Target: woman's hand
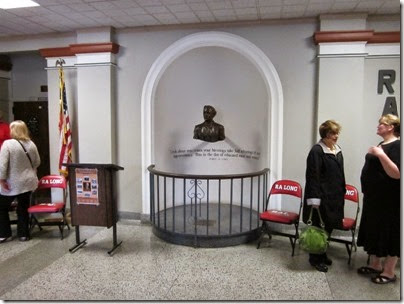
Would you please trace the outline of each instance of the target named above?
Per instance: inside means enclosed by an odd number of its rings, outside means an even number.
[[[381,156],[381,155],[385,154],[383,149],[381,147],[377,146],[373,146],[369,148],[368,153],[373,155],[377,157]]]
[[[9,183],[8,185],[7,180],[3,179],[0,179],[0,185],[3,190],[7,192],[11,191],[10,190]]]

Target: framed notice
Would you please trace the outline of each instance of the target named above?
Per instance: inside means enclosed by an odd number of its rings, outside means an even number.
[[[99,193],[98,174],[97,169],[87,168],[75,168],[76,178],[76,194],[77,198],[76,200],[77,204],[94,205],[99,205],[99,201],[98,194]]]

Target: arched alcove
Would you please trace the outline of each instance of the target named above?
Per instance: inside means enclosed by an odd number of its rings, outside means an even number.
[[[267,146],[269,138],[267,133],[268,119],[268,91],[264,81],[256,67],[242,55],[228,48],[216,47],[193,48],[173,61],[161,77],[154,96],[153,105],[153,127],[154,165],[157,170],[179,174],[211,175],[224,174],[243,174],[259,171],[269,166]],[[223,125],[225,138],[221,140],[210,142],[194,138],[194,127],[204,121],[203,110],[205,105],[212,105],[217,111],[213,121]]]
[[[154,163],[153,133],[154,133],[152,112],[157,87],[160,79],[169,65],[180,56],[185,53],[196,48],[216,46],[230,49],[242,55],[256,67],[265,83],[268,93],[268,120],[267,133],[269,136],[266,159],[269,160],[270,175],[269,180],[271,184],[273,180],[280,179],[282,172],[282,152],[283,130],[283,96],[282,87],[277,73],[273,65],[266,55],[256,46],[247,40],[239,36],[223,32],[204,32],[189,35],[183,38],[174,43],[164,51],[153,64],[147,76],[143,87],[142,96],[142,114],[141,118],[142,132],[142,164],[143,214],[150,214],[149,198],[150,188],[147,166]]]

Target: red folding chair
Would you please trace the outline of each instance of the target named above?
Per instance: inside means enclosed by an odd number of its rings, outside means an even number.
[[[355,248],[355,252],[357,249],[356,242],[355,238],[358,214],[360,210],[359,203],[359,197],[357,188],[351,185],[347,184],[346,186],[345,201],[343,224],[342,229],[333,229],[335,230],[350,231],[351,234],[348,239],[344,238],[334,237],[330,236],[329,240],[332,241],[345,244],[349,256],[348,263],[350,265],[352,249]],[[350,202],[354,204],[354,212],[349,212],[349,208],[346,203]]]
[[[260,230],[260,235],[257,246],[258,249],[265,234],[267,234],[271,240],[272,235],[278,235],[288,237],[292,247],[292,256],[294,256],[296,242],[299,237],[299,223],[302,206],[302,187],[298,182],[290,180],[278,180],[273,184],[266,201],[266,207],[264,212],[260,213],[260,220],[263,222]],[[270,205],[270,199],[275,195],[285,195],[298,198],[298,200],[292,198],[294,211],[287,211],[283,210],[285,204],[282,200],[280,208],[272,209],[267,209]],[[295,233],[289,233],[274,229],[269,227],[269,223],[273,223],[285,225],[293,225],[295,228]]]
[[[48,175],[41,178],[38,183],[38,188],[32,193],[31,200],[31,205],[28,209],[28,213],[30,214],[30,231],[37,225],[41,231],[43,226],[58,226],[61,234],[61,238],[63,239],[63,230],[65,225],[70,230],[69,226],[66,219],[65,211],[67,192],[67,184],[66,180],[63,176],[57,175]],[[39,194],[45,191],[43,190],[52,189],[56,189],[54,188],[63,190],[63,196],[62,201],[52,202],[50,197],[45,203]],[[49,220],[39,221],[37,217],[40,213],[42,215],[51,214],[59,214],[61,217],[56,217]]]

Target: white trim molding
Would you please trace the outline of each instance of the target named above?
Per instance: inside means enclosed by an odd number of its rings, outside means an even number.
[[[61,56],[59,57],[46,57],[47,63],[47,68],[45,69],[58,69],[58,65],[57,67],[56,64],[57,60],[62,59],[66,62],[63,65],[64,68],[68,67],[71,68],[75,66],[77,62],[77,60],[76,56]]]
[[[280,179],[282,175],[283,127],[283,91],[279,76],[274,66],[262,50],[249,41],[239,36],[224,32],[211,31],[192,34],[180,39],[164,50],[152,65],[146,77],[143,87],[141,101],[142,150],[142,214],[150,214],[149,195],[150,197],[150,185],[149,174],[147,167],[154,163],[154,154],[152,145],[153,139],[153,126],[152,111],[155,94],[159,81],[167,68],[173,61],[183,54],[193,49],[213,46],[227,48],[237,52],[249,60],[257,69],[260,73],[266,85],[269,99],[268,100],[268,133],[270,137],[268,141],[268,156],[270,172],[270,185],[275,180]]]
[[[400,49],[400,43],[394,43],[386,44],[382,43],[384,44],[367,44],[366,48],[368,53],[369,58],[373,57],[377,58],[384,57],[400,57],[401,54]]]
[[[337,42],[319,43],[318,50],[318,57],[332,57],[359,56],[363,57],[367,55],[366,50],[366,41],[361,42]]]
[[[77,60],[76,66],[77,65],[96,65],[103,64],[107,65],[112,64],[116,64],[116,59],[115,54],[114,54],[110,52],[102,52],[100,53],[90,53],[76,54]]]

